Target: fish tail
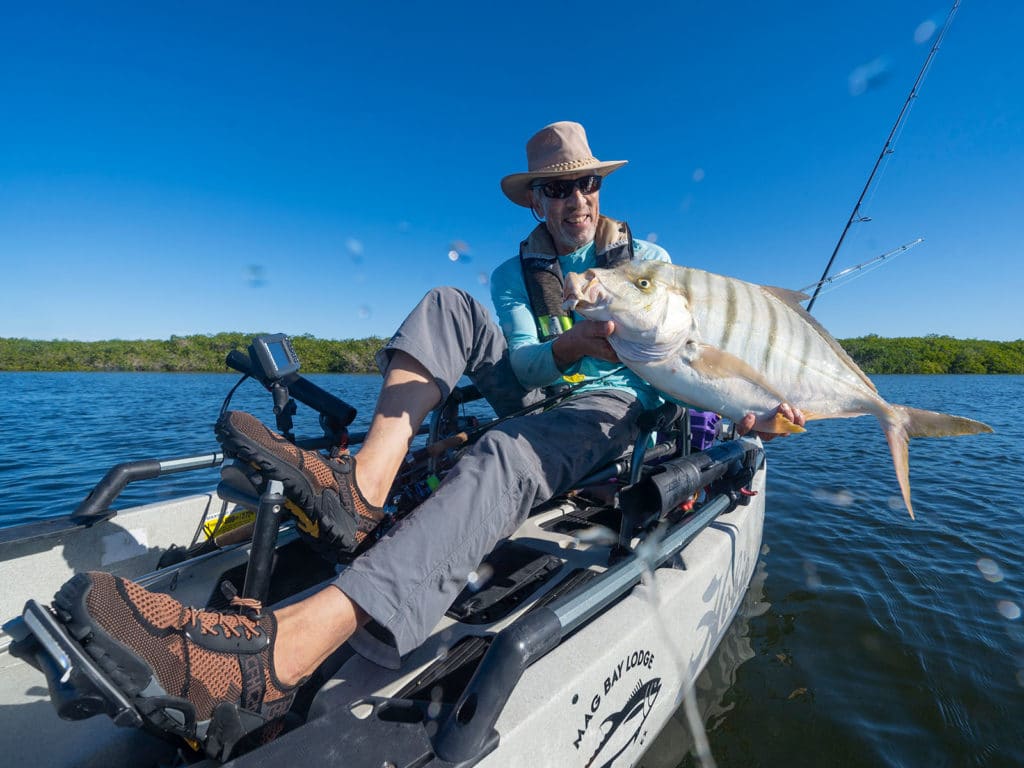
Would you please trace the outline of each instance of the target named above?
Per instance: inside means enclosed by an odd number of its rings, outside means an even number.
[[[912,408],[905,406],[892,406],[903,413],[908,417],[908,437],[938,437],[985,433],[992,433],[993,429],[989,425],[968,418],[942,413]]]
[[[909,438],[953,436],[994,432],[989,425],[968,418],[892,404],[887,410],[882,421],[887,441],[889,445],[902,496],[911,518],[915,519],[910,494],[908,446]]]
[[[909,474],[909,456],[908,445],[910,436],[908,430],[910,419],[904,408],[900,406],[893,406],[886,414],[887,418],[883,420],[883,427],[887,441],[889,445],[895,470],[904,502],[912,519],[915,519],[911,500]]]

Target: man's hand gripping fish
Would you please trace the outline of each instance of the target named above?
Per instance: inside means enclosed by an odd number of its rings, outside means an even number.
[[[803,410],[807,420],[875,415],[882,424],[891,451],[904,502],[913,518],[909,481],[908,440],[912,437],[931,437],[993,432],[988,425],[966,418],[890,404],[878,395],[876,387],[829,333],[799,305],[806,295],[784,289],[765,287],[699,270],[655,261],[632,262],[613,269],[592,269],[581,275],[574,273],[566,277],[566,305],[588,319],[615,322],[609,342],[623,363],[663,393],[698,408],[715,411],[737,422],[752,411],[758,418],[758,430],[781,433],[805,431],[775,411],[781,402]]]

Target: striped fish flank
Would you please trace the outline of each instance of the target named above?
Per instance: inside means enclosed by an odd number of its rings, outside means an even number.
[[[804,431],[775,411],[783,401],[802,410],[808,421],[874,415],[885,431],[905,505],[913,518],[909,481],[908,438],[973,434],[993,431],[989,426],[971,419],[886,403],[875,386],[838,343],[799,303],[807,296],[785,289],[762,286],[700,270],[659,262],[632,262],[614,269],[596,269],[566,277],[567,305],[586,318],[616,323],[609,342],[622,362],[662,393],[701,409],[715,411],[737,422],[751,412],[774,433]]]

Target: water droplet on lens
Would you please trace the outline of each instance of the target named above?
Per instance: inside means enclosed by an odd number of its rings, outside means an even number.
[[[1021,609],[1015,602],[1007,600],[1000,600],[997,604],[997,609],[1002,616],[1009,620],[1016,620],[1020,618],[1021,614]]]
[[[883,57],[879,57],[854,69],[848,77],[848,84],[850,95],[858,96],[873,88],[881,86],[889,76],[889,61]]]
[[[469,254],[471,250],[469,244],[458,238],[450,243],[448,254],[448,258],[453,262],[469,263],[472,260]]]
[[[928,41],[935,33],[937,26],[935,22],[929,19],[924,21],[915,29],[914,36],[914,43],[921,44]]]
[[[616,543],[618,539],[617,535],[610,529],[604,526],[592,526],[578,532],[575,538],[579,543],[592,544],[599,546],[609,546]]]
[[[848,489],[840,488],[833,490],[826,488],[816,488],[812,493],[813,498],[841,507],[850,507],[855,501],[854,495]]]
[[[703,168],[697,168],[692,172],[692,177],[693,181],[698,183],[702,181],[705,177],[705,172]]]
[[[485,584],[493,577],[493,567],[485,563],[478,567],[477,572],[481,585]]]
[[[656,243],[658,239],[658,234],[655,232],[651,232],[646,235],[646,240],[652,243]]]
[[[477,277],[478,281],[481,285],[487,285],[489,282],[489,276],[484,272],[480,272]]]
[[[477,570],[470,572],[467,577],[467,586],[474,591],[478,591],[484,587],[493,575],[493,568],[485,563],[479,566]]]
[[[879,652],[882,648],[882,643],[880,637],[874,633],[862,635],[862,643],[865,649],[874,652]]]
[[[1000,581],[1004,578],[1000,568],[996,562],[989,558],[980,558],[977,562],[978,569],[986,580],[995,583]]]
[[[252,287],[258,288],[266,285],[265,270],[262,265],[252,264],[247,267],[244,276],[245,281]]]
[[[357,309],[357,314],[360,319],[369,319],[372,313],[370,307],[366,305],[360,305]]]
[[[804,561],[803,565],[805,573],[805,583],[809,589],[815,590],[821,587],[822,582],[818,574],[816,564],[810,561]]]

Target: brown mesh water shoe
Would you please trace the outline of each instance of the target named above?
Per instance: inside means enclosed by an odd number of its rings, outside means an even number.
[[[257,602],[237,600],[237,612],[210,612],[187,607],[167,595],[150,592],[137,584],[106,573],[76,574],[54,597],[54,613],[108,677],[130,699],[149,726],[161,732],[176,734],[194,745],[201,744],[209,756],[225,761],[241,738],[251,735],[260,740],[276,735],[293,700],[296,688],[285,686],[276,677],[272,656],[277,627],[273,613],[261,613]]]
[[[355,458],[346,454],[337,458],[327,459],[317,452],[299,448],[246,412],[228,411],[221,416],[215,427],[215,433],[226,453],[254,464],[268,477],[282,482],[289,502],[288,509],[297,518],[299,531],[313,547],[329,558],[361,550],[374,541],[373,535],[384,518],[384,509],[369,504],[356,486],[354,476]]]

